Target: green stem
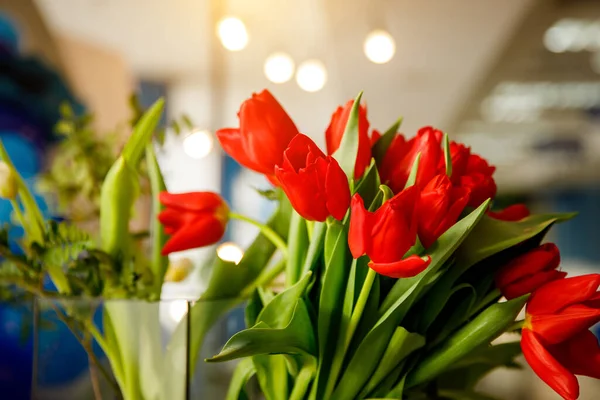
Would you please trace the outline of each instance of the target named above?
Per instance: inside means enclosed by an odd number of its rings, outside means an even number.
[[[289,400],[303,400],[306,396],[306,392],[308,389],[316,371],[316,365],[312,364],[308,364],[303,367],[296,378],[292,391],[290,395]]]
[[[307,230],[308,234],[309,242],[312,240],[313,236],[314,225],[314,221],[310,221],[306,220]]]
[[[87,322],[86,327],[94,339],[102,350],[106,355],[109,360],[118,360],[113,351],[113,348],[108,344],[103,336],[92,322]],[[113,370],[113,374],[119,385],[122,391],[125,392],[126,387],[122,369],[120,364],[114,361],[111,365]]]
[[[237,219],[251,224],[259,228],[261,233],[268,239],[287,257],[288,253],[287,243],[272,229],[268,226],[253,219],[238,213],[234,212],[230,212],[229,215],[230,218]]]
[[[522,329],[525,322],[525,320],[518,320],[520,321],[516,321],[505,331],[507,332],[511,332]]]
[[[354,309],[352,313],[346,336],[344,353],[349,346],[362,315],[370,294],[374,280],[376,276],[376,273],[373,269],[369,268]]]
[[[346,331],[344,339],[338,342],[331,368],[325,392],[325,397],[331,396],[339,375],[346,352],[352,340],[354,334],[359,323],[370,294],[376,273],[373,269],[369,268],[355,306],[352,312]]]
[[[256,288],[266,286],[274,280],[278,276],[284,271],[286,264],[286,259],[284,258],[272,267],[268,269],[263,271],[252,284],[244,289],[240,294],[241,298],[249,297]]]
[[[11,199],[10,201],[13,209],[16,215],[18,222],[20,223],[24,230],[28,229],[25,219],[17,200],[15,199]]]

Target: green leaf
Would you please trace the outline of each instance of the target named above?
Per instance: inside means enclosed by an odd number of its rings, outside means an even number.
[[[289,396],[288,389],[288,376],[285,356],[281,355],[268,355],[262,354],[253,356],[252,359],[261,390],[266,400],[287,400]]]
[[[264,323],[268,325],[269,327],[278,329],[285,328],[290,322],[295,310],[297,302],[305,293],[311,281],[312,276],[312,272],[308,271],[302,279],[292,286],[277,295],[266,305],[258,316],[256,324]]]
[[[396,136],[402,122],[403,118],[401,117],[380,137],[374,145],[372,149],[372,154],[376,161],[378,165],[382,162],[389,147],[393,141]]]
[[[123,148],[122,156],[133,168],[137,168],[147,144],[150,143],[153,134],[159,122],[164,106],[164,99],[161,98],[154,103],[144,114],[135,125],[131,136]]]
[[[446,169],[446,173],[448,177],[452,177],[452,157],[450,149],[449,137],[447,133],[444,133],[443,146],[444,153],[444,157]]]
[[[346,287],[349,271],[345,263],[348,251],[346,227],[337,221],[328,225],[325,241],[325,260],[326,268],[323,283],[323,290],[320,297],[318,315],[319,362],[316,381],[317,389],[317,398],[327,398],[323,394],[328,382],[329,371],[339,337],[339,326],[347,323],[347,321],[342,322],[343,312],[344,291]]]
[[[276,190],[270,189],[264,189],[254,188],[257,193],[268,200],[274,201],[279,199],[279,194]]]
[[[302,275],[309,271],[313,271],[315,270],[323,252],[324,248],[325,237],[327,229],[327,223],[316,222],[314,225],[312,235],[306,257],[305,262],[302,269]]]
[[[151,219],[152,245],[151,269],[154,277],[154,292],[156,297],[160,298],[161,289],[168,266],[168,257],[162,255],[161,252],[168,238],[161,223],[158,219],[158,214],[164,209],[159,200],[159,193],[166,190],[166,186],[159,166],[155,155],[154,146],[150,142],[146,148],[146,159],[148,167],[148,174],[151,186],[152,194],[152,215]]]
[[[451,298],[449,298],[445,308],[437,322],[433,327],[432,330],[437,333],[433,342],[429,347],[432,347],[437,344],[466,321],[470,315],[470,311],[475,303],[477,294],[473,286],[466,283],[454,287]],[[460,300],[456,301],[457,297]]]
[[[421,157],[421,153],[419,151],[416,156],[412,167],[409,176],[405,185],[405,188],[411,187],[415,184],[417,177],[419,165]]]
[[[286,267],[286,286],[290,286],[296,283],[301,276],[302,270],[306,257],[308,251],[309,243],[308,231],[306,222],[297,212],[293,211],[291,219],[288,237],[288,255]]]
[[[258,316],[264,307],[259,294],[257,290],[254,290],[250,298],[247,303],[245,310],[245,323],[248,328],[256,324]]]
[[[317,350],[311,321],[306,306],[302,300],[298,300],[291,321],[287,326],[281,329],[273,329],[263,322],[259,322],[253,327],[237,333],[229,339],[220,353],[207,360],[207,362],[217,362],[228,361],[233,359],[262,354],[287,354],[316,355]]]
[[[236,367],[230,382],[228,391],[225,400],[247,400],[249,399],[245,391],[245,387],[250,378],[256,374],[256,370],[252,358],[245,358],[240,361]]]
[[[379,190],[382,192],[383,196],[382,202],[385,203],[385,202],[393,197],[394,197],[393,191],[387,186],[382,184],[382,185],[379,186]]]
[[[368,382],[359,395],[359,398],[363,398],[369,395],[385,377],[389,374],[409,355],[425,345],[425,338],[418,334],[408,332],[404,327],[397,327],[379,364]]]
[[[435,244],[430,247],[426,253],[431,256],[430,266],[420,274],[412,278],[398,280],[384,301],[382,306],[379,320],[370,332],[365,336],[351,360],[332,398],[337,399],[353,398],[358,394],[376,368],[395,330],[409,310],[424,285],[428,283],[430,278],[435,275],[476,225],[487,208],[488,202],[484,202],[480,207],[458,222],[442,235]]]
[[[396,399],[402,399],[403,397],[403,393],[406,379],[406,375],[402,377],[402,378],[394,388],[390,391],[386,397]]]
[[[313,378],[316,373],[317,365],[315,358],[308,358],[304,358],[303,366],[296,378],[292,392],[288,400],[304,400],[308,389]]]
[[[407,387],[412,387],[427,382],[436,377],[467,355],[475,348],[490,342],[502,333],[510,326],[525,304],[529,296],[524,296],[506,302],[494,304],[486,309],[473,320],[447,339],[424,358],[410,373],[407,379]]]
[[[354,172],[356,160],[358,152],[359,142],[359,114],[362,92],[360,92],[354,101],[350,114],[339,148],[334,154],[335,157],[343,171],[344,171],[351,181],[354,177]]]
[[[372,160],[370,165],[361,179],[357,184],[356,191],[367,205],[371,204],[377,195],[379,187],[381,183],[375,162]]]
[[[516,245],[529,239],[535,236],[551,226],[552,224],[566,221],[574,217],[577,213],[563,213],[561,214],[543,214],[530,216],[520,221],[514,222],[497,220],[490,217],[485,216],[457,252],[459,264],[469,267],[482,260],[501,251]]]

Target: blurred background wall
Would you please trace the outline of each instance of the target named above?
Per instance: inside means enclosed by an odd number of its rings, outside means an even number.
[[[557,228],[552,239],[561,247],[564,269],[576,273],[600,269],[599,223],[600,219],[600,1],[588,0],[421,0],[315,0],[293,1],[269,0],[0,0],[0,14],[13,22],[19,34],[19,52],[37,57],[59,73],[82,104],[96,116],[94,123],[100,133],[111,130],[131,117],[127,97],[135,89],[146,106],[162,95],[167,99],[167,120],[187,113],[196,128],[179,135],[169,134],[159,156],[170,191],[207,190],[221,191],[233,207],[259,218],[266,218],[271,206],[253,190],[269,186],[262,177],[241,169],[235,162],[220,152],[213,131],[224,126],[237,126],[236,112],[241,101],[265,87],[275,94],[302,131],[324,146],[324,132],[334,108],[364,90],[372,128],[385,129],[403,115],[402,132],[411,137],[421,125],[434,125],[466,143],[496,165],[500,202],[525,201],[535,211],[580,211],[580,217]],[[182,283],[168,284],[167,295],[194,297],[201,291],[208,272],[201,267],[215,249],[205,249],[172,256],[191,259],[199,268]],[[528,379],[522,385],[534,385],[533,390],[513,392],[513,399],[551,399],[553,395]],[[243,249],[254,229],[232,224],[226,238]],[[365,40],[377,29],[388,33],[368,45],[373,62],[365,54]],[[509,374],[490,383],[495,390],[509,390],[502,379],[517,379]]]

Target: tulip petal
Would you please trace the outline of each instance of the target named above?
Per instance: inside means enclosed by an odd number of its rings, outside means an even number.
[[[528,208],[523,204],[515,204],[501,210],[497,211],[487,211],[489,216],[495,219],[506,221],[518,221],[523,219],[529,216],[530,212]]]
[[[553,243],[546,243],[530,251],[515,258],[501,268],[496,276],[496,285],[500,288],[507,286],[520,280],[542,272],[556,269],[560,262],[560,254],[557,246]]]
[[[174,233],[162,249],[162,255],[167,255],[174,252],[207,246],[218,242],[223,236],[225,232],[225,225],[215,218],[199,218],[192,223],[183,226]]]
[[[550,347],[549,350],[552,354],[563,366],[576,375],[581,375],[593,378],[600,379],[600,345],[595,335],[591,331],[586,330],[573,337],[567,341],[555,346]]]
[[[508,300],[519,297],[523,295],[531,293],[536,289],[546,283],[556,280],[565,278],[568,274],[565,272],[554,270],[542,271],[508,284],[505,286],[497,285],[501,292]]]
[[[539,315],[531,315],[531,321],[532,329],[546,344],[554,344],[562,342],[583,331],[587,330],[593,325],[600,321],[600,309],[593,308],[580,304],[576,304],[567,307],[558,313]]]
[[[219,194],[212,192],[198,192],[176,193],[171,193],[164,191],[159,194],[159,199],[162,204],[170,208],[174,209],[190,211],[212,211],[225,204],[223,199]]]
[[[333,217],[340,221],[344,218],[350,204],[350,191],[347,177],[335,159],[331,157],[327,157],[329,163],[327,167],[326,178],[325,182],[326,202],[327,208]]]
[[[547,349],[542,344],[534,333],[528,329],[523,329],[521,343],[521,347],[526,360],[533,370],[544,382],[565,399],[570,400],[576,400],[579,395],[579,385],[575,375],[557,361]]]
[[[250,169],[266,174],[272,174],[272,170],[270,168],[266,168],[260,165],[254,160],[250,158],[242,140],[240,129],[234,128],[223,128],[225,129],[220,129],[215,133],[224,151],[240,164]]]
[[[365,254],[368,250],[369,237],[371,236],[373,214],[365,209],[364,202],[359,194],[355,194],[351,200],[351,213],[348,240],[349,247],[352,255],[356,259]]]
[[[587,274],[587,275],[572,277],[554,281],[546,284],[534,292],[528,302],[527,308],[527,312],[532,315],[541,314],[553,314],[570,305],[574,304],[581,303],[595,296],[597,288],[600,284],[600,274]]]
[[[413,255],[399,261],[390,263],[381,263],[369,262],[369,267],[378,273],[382,275],[394,278],[405,278],[412,277],[419,274],[427,268],[431,261],[431,257],[427,256],[424,259],[416,255]]]

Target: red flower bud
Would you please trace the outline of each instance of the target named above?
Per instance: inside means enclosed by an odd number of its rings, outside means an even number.
[[[441,235],[457,221],[461,213],[469,200],[469,194],[468,190],[458,187],[453,187],[450,179],[445,173],[434,177],[425,187],[421,192],[420,199],[417,206],[417,214],[419,215],[418,234],[421,241],[425,248],[431,246],[437,239]]]
[[[275,175],[295,210],[307,220],[324,221],[330,215],[340,221],[344,218],[350,202],[350,194],[348,179],[335,159],[324,154],[310,138],[302,134],[298,134],[290,143],[284,154],[282,166],[275,167]]]
[[[267,89],[258,94],[253,94],[251,98],[243,102],[238,113],[240,128],[228,128],[217,130],[216,135],[224,150],[238,162],[246,167],[271,177],[274,172],[274,166],[281,163],[284,151],[292,139],[298,132],[294,123],[282,107]]]
[[[556,245],[552,243],[546,243],[512,260],[501,268],[496,275],[495,279],[496,285],[504,296],[509,300],[532,292],[546,283],[555,280],[564,278],[567,274],[563,272],[556,270],[560,262],[560,254]]]
[[[523,219],[529,216],[530,212],[528,208],[523,204],[514,204],[502,210],[496,211],[488,211],[487,214],[492,218],[505,221],[518,221]]]
[[[161,192],[159,196],[160,202],[166,207],[158,216],[159,221],[163,224],[166,233],[172,235],[163,248],[161,254],[165,255],[179,251],[206,246],[216,243],[223,237],[229,217],[229,209],[226,203],[218,194],[210,192],[195,192],[176,194]]]
[[[495,167],[489,165],[487,161],[478,155],[471,154],[468,159],[465,173],[461,176],[457,178],[461,187],[464,187],[470,190],[470,200],[468,206],[477,207],[482,204],[485,200],[495,197],[497,190],[496,184],[492,176],[495,170]]]
[[[575,375],[582,375],[600,379],[600,348],[597,338],[587,329],[600,321],[600,294],[597,290],[600,283],[600,274],[588,275],[556,280],[542,286],[533,293],[526,308],[526,319],[523,328],[521,345],[525,358],[537,375],[554,390],[565,399],[577,399],[579,395],[579,386]]]
[[[333,155],[340,145],[350,115],[354,100],[349,100],[344,107],[339,106],[332,116],[330,123],[326,131],[326,145],[328,154]],[[359,138],[357,158],[355,164],[354,177],[357,179],[361,177],[366,169],[369,165],[371,160],[371,141],[368,134],[369,128],[369,122],[367,118],[367,109],[362,104],[359,108]]]
[[[417,231],[417,219],[416,206],[419,195],[418,189],[414,185],[404,190],[386,202],[376,212],[370,212],[365,209],[363,199],[357,194],[352,198],[350,226],[348,240],[350,249],[354,258],[358,258],[365,254],[371,259],[369,266],[378,273],[395,278],[410,277],[422,272],[430,263],[430,258],[424,259],[416,255],[403,259],[408,250],[415,244]]]
[[[405,186],[418,153],[421,154],[416,181],[416,185],[421,188],[425,186],[433,177],[439,173],[438,167],[440,159],[443,159],[443,153],[441,143],[443,136],[442,132],[431,127],[425,127],[420,129],[415,137],[406,142],[402,135],[397,135],[388,149],[382,163],[380,170],[381,177],[383,182],[388,184],[395,194],[400,192]]]

